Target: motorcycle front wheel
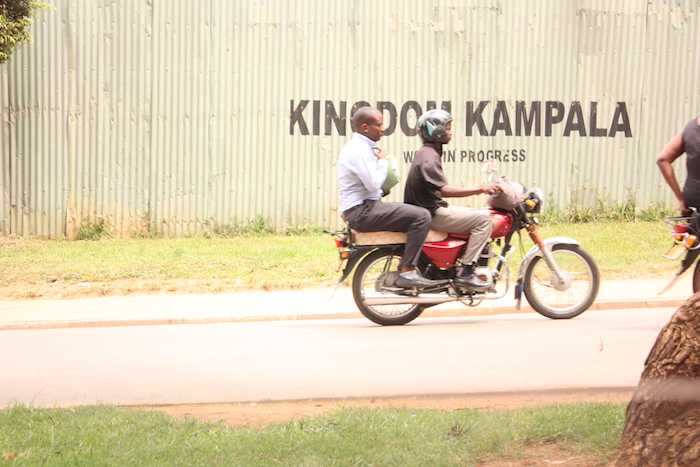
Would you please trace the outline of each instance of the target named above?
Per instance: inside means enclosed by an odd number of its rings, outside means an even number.
[[[552,254],[557,265],[564,277],[564,283],[559,284],[546,262],[542,256],[535,257],[528,266],[524,275],[523,290],[528,301],[535,311],[551,319],[568,319],[578,316],[589,308],[595,299],[599,289],[600,277],[598,269],[592,257],[585,251],[576,245],[560,244],[552,247]]]
[[[373,322],[385,326],[406,324],[412,321],[422,313],[424,306],[420,304],[403,303],[399,304],[369,305],[365,302],[370,298],[394,297],[398,296],[382,290],[387,273],[398,271],[398,265],[401,257],[394,252],[380,249],[369,254],[358,265],[353,277],[352,288],[354,301],[363,315]]]

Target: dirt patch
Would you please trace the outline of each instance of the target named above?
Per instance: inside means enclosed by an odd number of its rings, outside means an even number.
[[[159,410],[177,418],[188,418],[204,421],[219,421],[232,426],[243,426],[256,427],[316,417],[341,408],[416,408],[452,411],[468,409],[503,410],[559,404],[572,404],[585,402],[596,403],[626,403],[632,398],[633,388],[609,389],[534,391],[512,393],[490,393],[463,395],[425,396],[382,398],[326,399],[312,400],[209,404],[195,404],[133,407],[142,410]]]
[[[594,467],[603,466],[608,464],[607,460],[591,456],[586,456],[556,444],[549,445],[531,445],[526,447],[518,454],[518,458],[511,458],[507,457],[491,460],[485,460],[476,464],[480,467],[515,467],[554,466],[577,467]]]
[[[408,408],[442,410],[449,411],[469,409],[494,410],[503,410],[559,404],[590,403],[610,403],[623,404],[630,401],[634,388],[606,389],[537,391],[510,393],[488,393],[465,395],[423,396],[384,398],[366,398],[323,400],[311,400],[214,404],[200,404],[136,407],[134,409],[160,411],[179,419],[192,419],[208,422],[222,422],[230,426],[259,428],[268,425],[313,418],[341,408]],[[529,444],[515,455],[483,460],[476,464],[481,467],[525,467],[542,466],[595,467],[607,465],[608,459],[578,453],[565,446],[554,444]]]

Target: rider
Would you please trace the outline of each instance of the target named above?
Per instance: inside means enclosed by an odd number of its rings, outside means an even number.
[[[657,158],[657,164],[665,180],[673,192],[678,202],[682,214],[686,214],[690,207],[700,210],[700,116],[690,121],[681,132],[672,138]],[[672,164],[684,151],[687,155],[686,160],[687,176],[681,192]]]
[[[436,282],[423,277],[416,268],[422,247],[429,231],[430,214],[426,209],[403,203],[381,202],[383,194],[381,187],[387,175],[388,165],[383,152],[377,145],[383,134],[383,117],[381,112],[371,107],[362,107],[355,112],[351,118],[353,133],[351,139],[342,147],[337,164],[338,183],[340,195],[340,207],[343,219],[354,229],[365,232],[382,231],[405,232],[407,236],[404,252],[399,265],[399,274],[395,286],[405,288],[435,286]]]
[[[474,271],[475,264],[481,251],[490,237],[492,225],[488,210],[482,209],[474,209],[456,206],[449,206],[443,197],[465,197],[482,194],[493,194],[499,191],[499,187],[492,185],[470,189],[449,185],[442,168],[441,157],[443,145],[449,142],[452,136],[452,117],[447,111],[440,109],[433,109],[421,115],[417,122],[419,133],[423,142],[422,148],[416,152],[406,180],[404,202],[427,208],[432,216],[431,229],[452,233],[469,234],[468,244],[461,259],[462,268],[455,279],[457,285],[473,289],[487,288],[489,284],[477,276]]]

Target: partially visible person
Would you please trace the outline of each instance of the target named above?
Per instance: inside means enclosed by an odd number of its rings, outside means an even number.
[[[691,207],[700,210],[700,116],[690,121],[681,132],[672,138],[667,144],[657,158],[657,164],[665,180],[673,192],[677,200],[679,209],[683,215],[687,214]],[[682,153],[686,153],[686,162],[687,174],[682,191],[679,185],[672,164]]]
[[[351,118],[353,133],[351,138],[343,147],[338,158],[337,169],[341,216],[353,229],[364,232],[389,231],[406,233],[407,239],[404,251],[399,266],[399,275],[395,285],[402,288],[426,287],[437,283],[423,277],[416,268],[423,245],[428,234],[431,217],[429,212],[423,208],[402,203],[382,202],[382,185],[387,175],[388,164],[381,149],[377,145],[383,134],[383,117],[381,112],[371,107],[362,107],[355,112]]]
[[[436,230],[452,233],[469,234],[467,246],[460,260],[462,265],[455,280],[459,286],[475,289],[487,288],[489,283],[475,275],[475,266],[480,253],[489,239],[492,231],[492,224],[488,210],[455,206],[451,206],[442,198],[453,197],[466,197],[483,194],[494,194],[500,190],[496,185],[488,185],[473,189],[450,185],[444,174],[441,159],[443,145],[449,142],[452,136],[452,117],[448,112],[441,109],[434,109],[422,114],[417,123],[423,146],[416,152],[407,177],[404,194],[404,202],[427,208],[432,216],[430,227]]]

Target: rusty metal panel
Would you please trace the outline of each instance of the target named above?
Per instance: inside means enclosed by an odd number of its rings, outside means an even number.
[[[418,114],[430,107],[448,106],[455,118],[455,138],[446,148],[444,167],[453,184],[474,185],[484,183],[483,163],[496,160],[500,172],[526,184],[540,185],[559,206],[634,200],[641,206],[672,201],[653,161],[665,142],[696,114],[700,101],[693,78],[700,72],[694,48],[700,38],[698,1],[596,0],[438,0],[344,1],[224,0],[54,0],[54,10],[40,12],[33,29],[34,43],[23,47],[0,70],[0,111],[3,118],[0,205],[0,232],[27,235],[60,236],[86,223],[105,218],[116,233],[152,231],[169,235],[188,235],[216,226],[243,224],[260,216],[277,228],[306,225],[338,226],[335,159],[350,134],[349,117],[355,104],[364,102],[383,107],[388,132],[380,144],[399,161],[404,175],[412,152],[421,146],[414,127]],[[401,200],[402,190],[397,187],[388,199]],[[478,206],[483,197],[458,203]]]

